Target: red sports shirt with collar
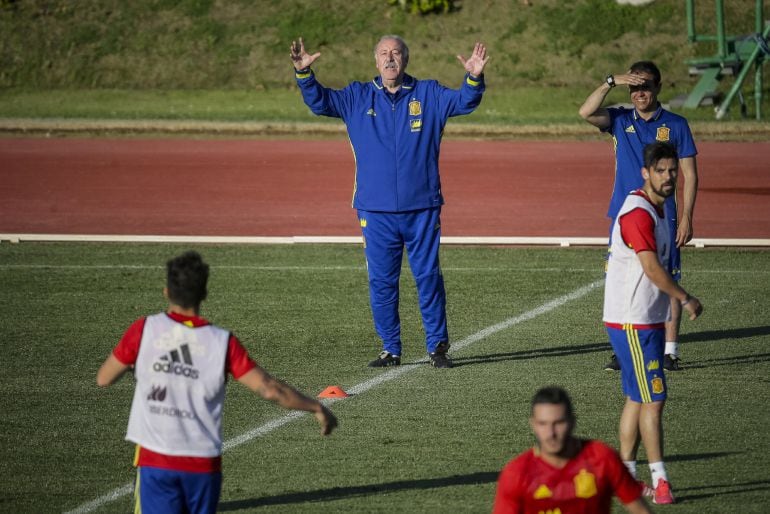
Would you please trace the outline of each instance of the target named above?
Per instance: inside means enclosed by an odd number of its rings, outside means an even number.
[[[540,514],[546,512],[554,514],[604,514],[611,512],[611,499],[614,494],[622,503],[627,504],[641,498],[642,487],[630,474],[615,451],[600,441],[580,439],[581,449],[561,470],[549,464],[539,457],[537,449],[530,449],[508,463],[499,476],[493,514]]]
[[[185,457],[164,455],[138,446],[134,466],[147,466],[191,472],[216,472],[221,471],[221,457],[208,458],[204,457]],[[133,365],[136,361],[146,318],[142,318],[137,320],[128,328],[118,344],[113,351],[115,358],[125,365]],[[236,380],[256,366],[239,340],[231,333],[229,337],[225,368],[225,373],[230,373]],[[166,314],[173,320],[194,327],[209,325],[208,321],[200,317],[183,315],[171,312]]]

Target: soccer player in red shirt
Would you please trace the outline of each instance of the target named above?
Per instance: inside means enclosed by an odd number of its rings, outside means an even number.
[[[642,486],[630,474],[615,451],[600,441],[575,438],[573,434],[575,419],[570,398],[566,391],[558,387],[547,387],[539,390],[532,401],[529,421],[537,442],[536,447],[524,452],[506,465],[499,476],[493,514],[602,514],[611,512],[611,499],[613,495],[618,497],[628,512],[635,514],[651,513],[642,495]]]
[[[201,303],[206,297],[209,268],[197,252],[189,251],[167,262],[167,285],[163,291],[170,303],[167,311],[142,318],[133,323],[97,372],[97,385],[104,387],[113,383],[129,369],[133,369],[136,383],[126,439],[137,444],[135,463],[137,467],[136,495],[136,512],[147,514],[216,513],[221,488],[222,416],[227,374],[259,395],[288,409],[309,411],[314,414],[325,436],[337,426],[337,419],[324,405],[271,376],[252,360],[237,338],[228,331],[211,324],[199,316]]]

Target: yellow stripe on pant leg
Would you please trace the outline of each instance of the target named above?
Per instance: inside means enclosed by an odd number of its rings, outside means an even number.
[[[634,329],[634,340],[639,351],[639,359],[641,366],[639,367],[641,379],[642,390],[644,394],[644,397],[648,403],[652,402],[652,394],[650,394],[650,384],[647,378],[647,368],[644,362],[644,353],[642,350],[642,344],[639,340],[639,331]]]
[[[651,397],[646,377],[643,352],[641,346],[638,335],[638,331],[634,329],[632,325],[628,325],[628,333],[629,342],[634,358],[634,367],[640,392],[641,399],[645,403],[651,402]]]
[[[641,397],[643,403],[648,403],[652,401],[646,377],[644,362],[644,358],[640,342],[638,336],[638,331],[634,329],[631,324],[627,324],[625,327],[635,373]]]
[[[623,328],[625,332],[630,354],[632,367],[636,378],[637,384],[639,386],[639,374],[637,362],[637,355],[635,351],[634,338],[632,325],[628,324],[624,324]],[[644,401],[644,397],[640,386],[639,388],[642,401]]]
[[[136,470],[136,478],[134,494],[135,500],[134,514],[141,514],[140,490],[140,472],[141,468],[137,467]]]

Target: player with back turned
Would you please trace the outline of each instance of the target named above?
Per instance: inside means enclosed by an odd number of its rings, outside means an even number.
[[[211,324],[199,316],[201,303],[206,298],[209,267],[196,252],[190,251],[167,262],[167,284],[163,291],[170,304],[167,311],[142,318],[133,323],[97,372],[97,385],[107,387],[133,367],[136,380],[126,439],[137,444],[135,463],[137,467],[136,495],[136,511],[145,514],[216,513],[221,488],[222,418],[227,373],[265,399],[275,402],[285,408],[313,412],[325,436],[338,425],[335,416],[322,404],[271,376],[252,360],[237,338],[228,331]]]

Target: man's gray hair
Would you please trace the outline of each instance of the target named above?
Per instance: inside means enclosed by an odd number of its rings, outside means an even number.
[[[398,35],[384,35],[379,39],[374,48],[374,53],[375,61],[377,58],[377,49],[381,43],[385,40],[393,40],[397,41],[400,45],[402,49],[402,53],[404,64],[408,63],[409,57],[409,49],[406,43],[402,37]]]

